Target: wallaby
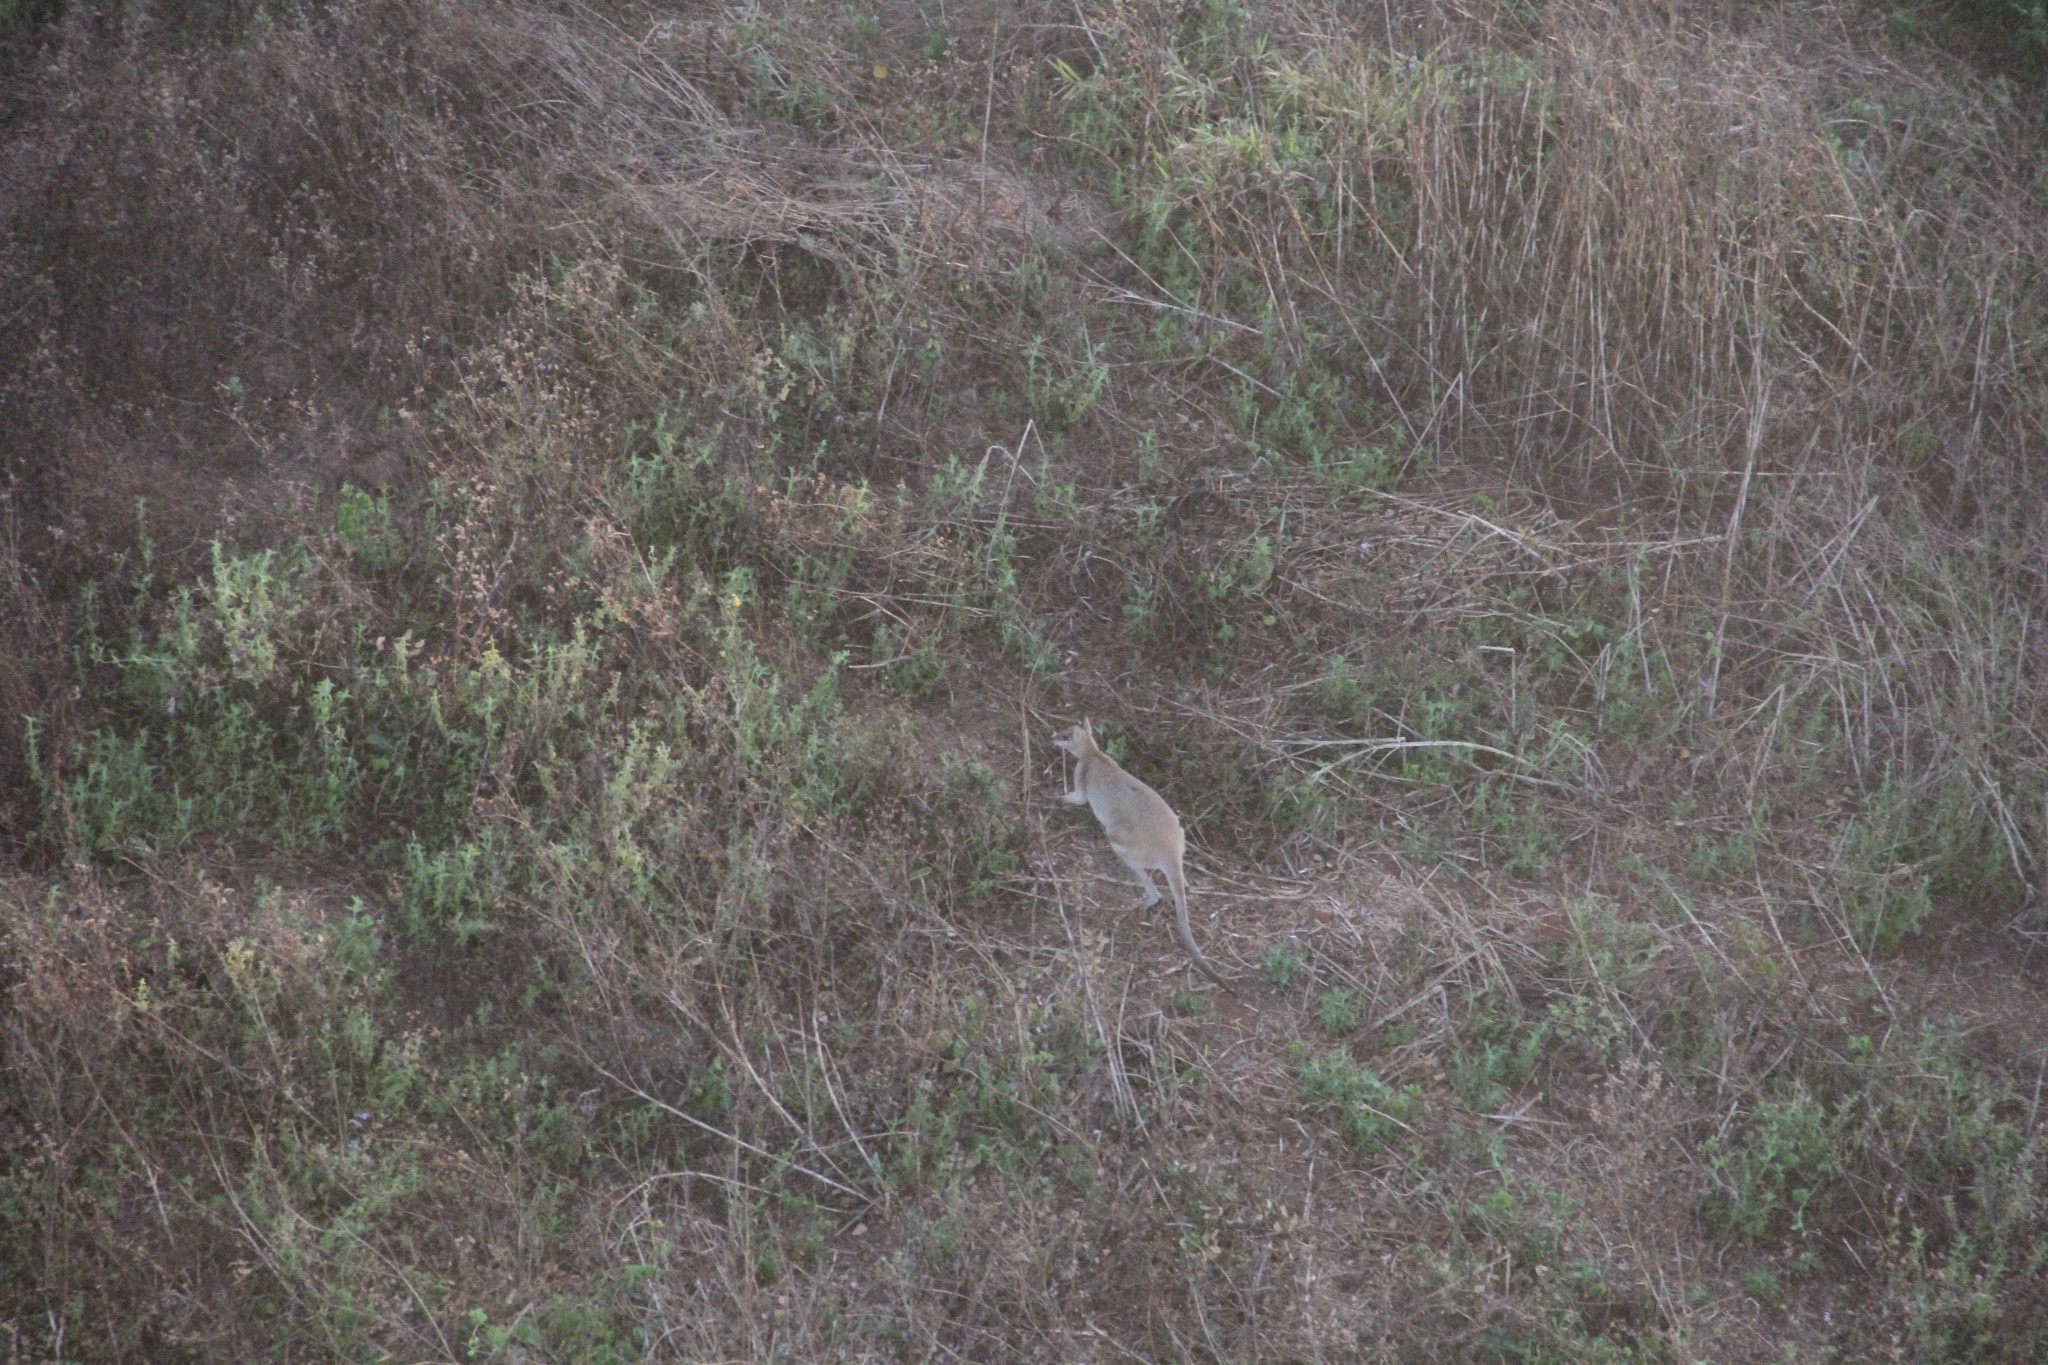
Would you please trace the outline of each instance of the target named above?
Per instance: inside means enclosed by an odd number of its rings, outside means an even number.
[[[1183,864],[1185,839],[1177,814],[1155,790],[1126,771],[1096,744],[1090,723],[1086,719],[1064,735],[1054,735],[1055,745],[1076,759],[1072,787],[1062,793],[1064,803],[1089,806],[1105,831],[1114,852],[1135,873],[1147,894],[1146,907],[1155,906],[1161,899],[1149,872],[1162,871],[1173,896],[1179,936],[1193,964],[1218,985],[1230,989],[1198,950],[1190,926]]]

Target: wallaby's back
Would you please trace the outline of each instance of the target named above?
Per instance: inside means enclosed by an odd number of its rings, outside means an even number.
[[[1077,758],[1074,789],[1082,794],[1113,844],[1128,845],[1145,852],[1179,856],[1184,848],[1184,835],[1176,813],[1158,792],[1128,772],[1097,746],[1086,729],[1077,726],[1075,747],[1069,749]]]

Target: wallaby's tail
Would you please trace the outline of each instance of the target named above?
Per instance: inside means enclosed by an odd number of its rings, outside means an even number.
[[[1180,867],[1169,866],[1164,871],[1174,900],[1178,933],[1185,949],[1194,965],[1220,987],[1235,994],[1233,990],[1210,965],[1197,946],[1191,930],[1184,873]]]

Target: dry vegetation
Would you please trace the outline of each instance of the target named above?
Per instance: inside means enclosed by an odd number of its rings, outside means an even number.
[[[2042,149],[2042,7],[1809,4],[877,0],[877,4],[0,3],[0,533],[0,1357],[10,1360],[2036,1360],[2048,1349],[2048,908],[2030,908],[2048,846],[2048,164]],[[1206,989],[1058,786],[1052,724],[1082,714],[1188,821],[1198,936],[1242,998]]]

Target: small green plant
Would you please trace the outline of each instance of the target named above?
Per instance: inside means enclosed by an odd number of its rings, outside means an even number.
[[[1391,489],[1399,482],[1401,469],[1388,451],[1379,446],[1365,445],[1334,452],[1316,449],[1309,461],[1311,471],[1318,480],[1334,491]]]
[[[1137,481],[1141,487],[1148,487],[1160,481],[1163,469],[1163,458],[1157,428],[1148,428],[1140,434],[1137,467]],[[1156,523],[1157,511],[1155,506],[1154,519]]]
[[[1141,548],[1149,548],[1160,543],[1163,535],[1162,525],[1164,514],[1164,508],[1155,500],[1138,503],[1132,510],[1130,525],[1132,540]]]
[[[299,608],[301,584],[310,564],[302,549],[286,556],[268,549],[245,555],[230,554],[217,540],[212,545],[213,581],[209,595],[210,613],[232,677],[245,682],[264,682],[278,666],[283,634]]]
[[[503,865],[488,833],[474,841],[431,852],[415,841],[405,847],[401,898],[407,935],[417,940],[446,933],[460,944],[468,944],[498,927],[494,912],[502,886]]]
[[[894,690],[913,698],[928,696],[944,683],[951,666],[941,648],[941,632],[935,630],[924,633],[914,641],[892,622],[885,621],[876,628],[872,650],[883,682]]]
[[[1932,909],[1929,873],[1911,857],[1917,804],[1900,784],[1889,782],[1867,801],[1864,814],[1848,823],[1841,837],[1837,861],[1840,912],[1850,936],[1866,952],[1892,950],[1915,932]]]
[[[133,841],[147,838],[158,848],[176,848],[189,834],[189,808],[160,788],[157,772],[148,755],[145,734],[122,737],[103,731],[87,746],[73,770],[83,769],[66,781],[61,803],[53,799],[46,819],[61,823],[67,810],[80,851],[89,856],[120,849]]]
[[[1021,832],[1009,817],[1008,802],[994,771],[982,762],[949,752],[941,755],[941,777],[933,805],[936,841],[951,853],[970,900],[979,902],[993,896],[1022,867]]]
[[[1715,1183],[1703,1210],[1712,1225],[1754,1241],[1777,1232],[1806,1235],[1809,1206],[1832,1190],[1844,1173],[1842,1142],[1847,1122],[1846,1111],[1832,1112],[1801,1083],[1795,1081],[1761,1104],[1733,1137],[1707,1139],[1703,1146]]]
[[[1276,990],[1284,990],[1294,983],[1306,963],[1306,953],[1298,942],[1291,938],[1270,943],[1262,952],[1260,962],[1268,984]]]
[[[1142,641],[1151,637],[1155,621],[1154,594],[1150,586],[1134,579],[1130,584],[1129,595],[1121,609],[1127,633],[1135,640]]]
[[[1542,798],[1519,784],[1490,778],[1480,782],[1472,798],[1467,817],[1473,827],[1485,833],[1488,861],[1510,875],[1534,879],[1547,873],[1557,841],[1546,820]]]
[[[1477,1113],[1491,1112],[1505,1106],[1512,1089],[1529,1079],[1552,1039],[1553,1023],[1547,1016],[1531,1017],[1510,985],[1494,981],[1466,996],[1464,1019],[1453,1046],[1448,1068],[1453,1085],[1467,1105]]]
[[[1723,884],[1740,881],[1754,874],[1756,859],[1753,829],[1765,824],[1768,806],[1762,797],[1757,804],[1764,810],[1752,813],[1752,829],[1739,830],[1717,839],[1704,831],[1695,832],[1686,865],[1686,874],[1697,881],[1709,884]]]
[[[1318,997],[1316,1008],[1317,1018],[1326,1036],[1334,1041],[1348,1036],[1357,1030],[1361,1022],[1360,1004],[1354,992],[1347,988],[1340,987],[1329,990]]]
[[[1035,617],[1005,615],[1000,622],[1000,635],[1005,645],[1029,674],[1039,680],[1051,679],[1060,673],[1060,654],[1043,621]]]
[[[1034,337],[1023,347],[1032,415],[1048,433],[1059,434],[1074,426],[1101,399],[1111,374],[1106,361],[1084,329],[1079,338],[1079,353],[1066,365],[1053,356],[1043,335]]]
[[[1394,1087],[1373,1072],[1358,1065],[1345,1050],[1335,1049],[1319,1053],[1301,1064],[1299,1074],[1303,1095],[1310,1108],[1330,1121],[1357,1156],[1373,1156],[1400,1133],[1409,1130],[1406,1120],[1412,1116],[1421,1094],[1415,1087]]]
[[[1229,618],[1233,609],[1249,606],[1260,599],[1271,582],[1275,569],[1273,539],[1263,532],[1234,547],[1232,552],[1219,556],[1217,564],[1200,575],[1201,586],[1220,617],[1215,629],[1216,643],[1226,649],[1234,643],[1238,633],[1236,624]],[[1263,617],[1263,624],[1272,625],[1278,618],[1268,611]]]
[[[1333,831],[1342,816],[1345,803],[1338,785],[1319,774],[1311,773],[1302,778],[1282,772],[1270,775],[1260,786],[1261,804],[1275,828],[1282,831],[1309,830],[1326,835]]]
[[[364,570],[374,573],[386,572],[397,562],[400,535],[393,517],[388,489],[379,489],[373,493],[350,483],[342,485],[335,510],[335,533],[345,553]]]
[[[1370,723],[1376,696],[1362,672],[1341,655],[1332,653],[1317,684],[1315,696],[1321,710],[1326,717],[1340,724],[1362,727]]]
[[[622,474],[615,474],[617,510],[638,541],[654,552],[675,551],[715,572],[725,567],[732,547],[732,531],[746,517],[752,495],[742,473],[720,457],[721,431],[698,434],[689,415],[662,412],[646,427],[635,429],[628,439],[638,448],[626,461]]]

